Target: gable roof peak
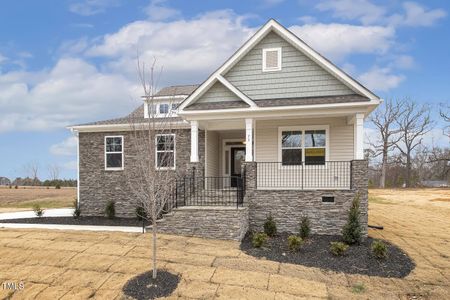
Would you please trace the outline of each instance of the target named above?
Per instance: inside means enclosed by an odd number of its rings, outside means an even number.
[[[298,50],[307,56],[316,63],[351,89],[356,93],[368,98],[373,102],[379,103],[380,98],[368,89],[340,69],[316,51],[297,36],[273,18],[271,18],[251,37],[222,65],[189,96],[181,104],[180,109],[182,110],[195,101],[202,95],[222,76],[223,76],[243,57],[269,33],[274,31]]]

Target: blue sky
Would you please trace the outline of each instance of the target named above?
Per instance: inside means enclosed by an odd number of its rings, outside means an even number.
[[[23,166],[33,161],[39,165],[41,178],[48,178],[47,166],[57,164],[61,169],[61,177],[76,178],[76,139],[64,126],[124,115],[139,104],[140,89],[136,77],[136,52],[144,61],[156,56],[163,69],[160,85],[197,83],[202,81],[243,43],[253,32],[270,18],[275,18],[339,66],[384,98],[406,97],[436,106],[440,103],[450,103],[450,92],[450,23],[449,19],[450,5],[447,1],[396,1],[302,0],[292,1],[274,0],[220,1],[108,0],[34,1],[14,0],[0,3],[0,124],[0,176],[27,176]],[[443,138],[438,128],[429,134],[425,142],[446,145],[449,141]]]

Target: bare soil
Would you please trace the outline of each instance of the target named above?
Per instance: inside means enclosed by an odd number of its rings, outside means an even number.
[[[370,195],[384,200],[378,203],[369,202],[369,224],[384,226],[384,230],[369,229],[369,237],[386,240],[400,248],[414,260],[416,268],[404,278],[387,278],[357,274],[348,274],[317,268],[256,258],[241,251],[237,242],[158,234],[158,268],[180,276],[180,284],[167,299],[312,299],[448,299],[450,292],[450,203],[430,200],[450,197],[450,190],[435,189],[419,190],[370,190]],[[0,299],[11,297],[16,299],[124,299],[123,288],[130,279],[151,270],[151,234],[46,230],[0,229],[0,282],[24,282],[25,289],[13,291],[0,289]]]

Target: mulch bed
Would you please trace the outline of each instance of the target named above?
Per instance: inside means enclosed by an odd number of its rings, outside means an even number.
[[[99,217],[91,216],[81,216],[77,218],[71,217],[52,217],[30,218],[13,219],[5,220],[0,220],[0,223],[15,223],[38,224],[48,224],[71,225],[90,225],[113,226],[127,226],[142,227],[142,222],[136,218],[119,218],[119,217],[111,219],[105,217],[97,216]],[[146,226],[150,224],[147,221]]]
[[[124,294],[135,299],[152,299],[169,296],[177,287],[180,280],[179,276],[173,274],[163,270],[158,270],[157,276],[155,280],[153,280],[152,275],[152,271],[147,272],[137,276],[131,279],[127,282],[123,288]]]
[[[353,245],[349,247],[344,256],[334,256],[329,250],[331,241],[341,241],[341,236],[314,235],[308,238],[298,252],[291,252],[288,248],[287,239],[290,234],[286,233],[279,233],[274,237],[269,239],[265,246],[261,248],[255,248],[252,246],[251,235],[247,234],[241,243],[241,250],[252,256],[264,258],[274,261],[296,264],[352,274],[361,274],[373,276],[401,278],[405,277],[414,269],[415,265],[408,255],[399,248],[386,241],[382,241],[388,246],[388,257],[384,259],[378,259],[372,254],[370,246],[374,239],[370,238],[365,239],[360,245]]]

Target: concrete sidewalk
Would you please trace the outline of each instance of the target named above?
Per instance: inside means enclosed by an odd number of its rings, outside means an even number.
[[[35,211],[19,211],[15,212],[12,212],[0,213],[0,220],[18,219],[23,218],[35,218],[37,217],[34,212]],[[44,209],[44,212],[43,217],[63,217],[72,216],[75,209],[71,208],[63,208],[61,209]]]
[[[87,225],[72,225],[50,224],[39,224],[17,223],[0,223],[0,228],[31,229],[36,229],[71,230],[94,231],[103,231],[126,232],[132,232],[137,233],[142,232],[142,227],[122,226],[109,226]]]

